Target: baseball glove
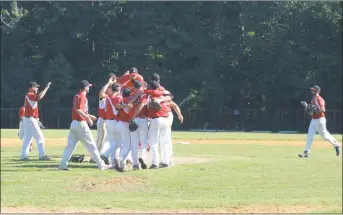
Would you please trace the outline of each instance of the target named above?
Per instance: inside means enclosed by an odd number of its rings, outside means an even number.
[[[137,130],[139,126],[138,125],[134,120],[130,120],[129,123],[129,129],[132,133],[133,132]]]
[[[74,155],[70,158],[69,162],[78,163],[82,163],[84,159],[84,155]]]
[[[150,107],[151,109],[159,111],[161,109],[161,105],[157,102],[155,100],[151,100],[153,101],[150,101],[149,105],[149,109]]]
[[[316,106],[312,104],[307,104],[306,102],[302,102],[300,103],[304,106],[305,110],[306,113],[311,116],[317,112],[317,110]]]

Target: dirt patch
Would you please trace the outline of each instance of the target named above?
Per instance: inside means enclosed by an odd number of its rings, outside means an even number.
[[[333,209],[337,209],[342,206],[335,206],[327,207],[329,206],[297,205],[285,205],[281,206],[277,205],[255,205],[257,206],[237,207],[232,207],[230,208],[222,207],[207,209],[208,208],[200,209],[175,209],[165,210],[167,209],[159,210],[153,210],[149,209],[143,210],[131,210],[119,208],[72,208],[50,209],[42,209],[30,207],[15,207],[17,208],[9,207],[1,207],[1,213],[189,213],[252,213],[310,213],[314,211],[328,210]]]
[[[94,178],[87,178],[87,180],[83,179],[77,180],[73,186],[66,189],[79,192],[137,192],[141,190],[145,185],[145,179],[141,177],[133,176],[118,176],[120,177],[116,177],[105,180],[105,181]]]
[[[297,141],[274,140],[246,140],[242,139],[238,140],[226,140],[206,139],[186,139],[182,140],[173,140],[173,144],[180,142],[188,142],[191,144],[250,144],[273,145],[286,145],[299,146],[303,146],[306,144],[306,140],[302,141],[297,140]],[[1,147],[12,146],[21,146],[22,141],[17,138],[1,138]],[[67,138],[45,138],[45,145],[65,146],[67,143]],[[332,147],[332,145],[325,141],[319,140],[314,142],[314,145],[320,147]]]

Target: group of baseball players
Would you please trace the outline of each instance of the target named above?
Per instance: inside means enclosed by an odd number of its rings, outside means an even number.
[[[150,169],[167,168],[173,165],[172,159],[173,153],[171,135],[171,129],[173,121],[173,115],[171,108],[175,111],[180,122],[183,123],[183,117],[179,107],[174,103],[172,94],[161,86],[159,74],[154,73],[149,79],[149,83],[145,82],[143,77],[139,74],[137,69],[133,67],[118,79],[115,74],[110,73],[106,83],[99,92],[98,118],[88,112],[88,104],[87,95],[92,85],[86,80],[81,81],[78,93],[73,97],[72,118],[67,145],[65,149],[58,170],[68,170],[68,164],[79,141],[83,143],[91,155],[91,162],[95,162],[100,170],[113,168],[119,171],[126,171],[129,160],[132,164],[132,170],[148,169],[147,151],[151,151],[151,162]],[[49,160],[52,158],[45,154],[43,134],[41,130],[42,125],[39,120],[38,109],[38,103],[44,96],[49,88],[51,82],[38,94],[39,85],[35,82],[30,82],[29,91],[25,98],[24,107],[20,109],[19,114],[21,118],[18,135],[22,142],[21,160],[28,160],[28,154],[32,149],[32,137],[36,140],[40,160]],[[321,90],[319,86],[312,86],[311,91],[313,95],[312,103],[300,102],[312,118],[308,131],[307,142],[304,153],[298,154],[299,157],[305,158],[309,157],[314,135],[318,132],[325,140],[331,143],[338,157],[340,153],[340,143],[326,130],[325,107],[324,99],[319,94]],[[90,128],[97,119],[97,136],[95,141],[91,132]]]
[[[113,73],[109,74],[106,84],[102,88],[99,93],[99,97],[98,118],[88,112],[88,103],[87,94],[92,86],[87,80],[80,81],[79,92],[73,97],[72,118],[68,138],[68,142],[63,154],[58,170],[68,170],[68,164],[79,141],[83,143],[91,155],[91,162],[95,162],[100,170],[113,169],[120,171],[127,171],[127,164],[131,162],[133,170],[148,169],[148,163],[151,163],[149,169],[167,168],[173,165],[172,159],[173,155],[171,133],[171,129],[173,121],[173,114],[171,108],[175,111],[181,123],[183,122],[183,117],[179,107],[173,101],[173,95],[160,85],[160,76],[155,73],[149,78],[149,83],[145,82],[143,77],[139,74],[137,68],[133,67],[118,79]],[[30,82],[29,91],[25,98],[22,117],[19,128],[19,136],[23,141],[22,147],[21,160],[28,160],[28,154],[32,148],[32,137],[36,140],[40,160],[50,160],[52,157],[45,155],[44,144],[44,138],[41,129],[38,112],[38,101],[42,99],[46,93],[51,83],[50,83],[38,94],[39,85],[35,82]],[[96,141],[93,137],[90,128],[96,120],[97,122],[97,134]],[[147,151],[151,151],[151,162],[148,162]]]

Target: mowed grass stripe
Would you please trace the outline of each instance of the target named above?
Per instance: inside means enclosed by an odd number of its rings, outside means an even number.
[[[242,132],[196,132],[176,131],[172,131],[172,138],[175,140],[207,140],[205,139],[212,140],[254,140],[287,141],[306,141],[306,134],[291,134],[269,133],[264,133]],[[45,138],[67,138],[69,130],[64,130],[44,129],[43,132]],[[1,129],[1,138],[17,138],[17,134],[18,130],[16,129]],[[336,134],[332,136],[334,136],[338,141],[342,142],[342,134]],[[319,135],[315,135],[315,140],[321,140],[321,137]],[[91,130],[95,138],[96,130]]]

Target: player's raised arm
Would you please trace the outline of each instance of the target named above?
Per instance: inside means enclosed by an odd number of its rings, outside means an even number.
[[[114,77],[111,76],[108,80],[108,81],[102,88],[99,93],[99,98],[100,100],[104,98],[105,98],[106,91],[110,85],[114,83],[115,81]]]
[[[51,84],[51,82],[49,82],[46,86],[37,96],[37,100],[41,100],[45,95]]]

